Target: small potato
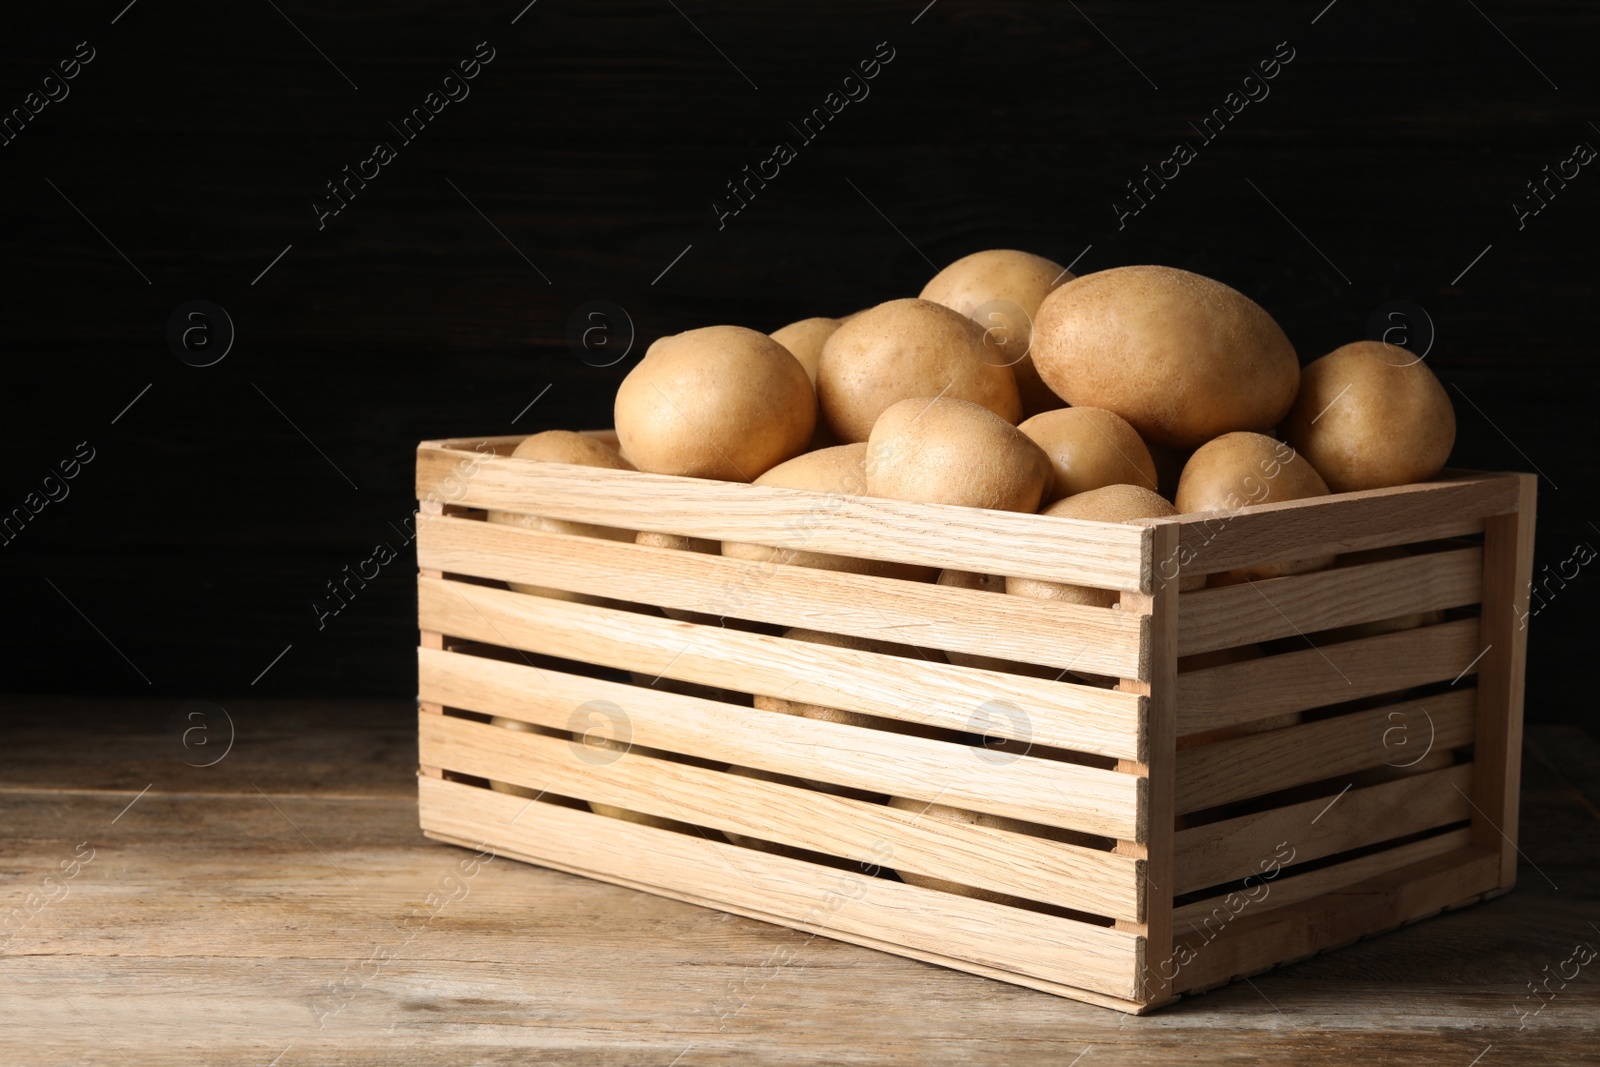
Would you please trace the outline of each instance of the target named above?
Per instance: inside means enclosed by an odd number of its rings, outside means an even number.
[[[812,317],[792,323],[773,332],[770,337],[790,351],[805,369],[810,380],[815,385],[822,348],[827,339],[840,325],[840,319],[822,317]]]
[[[1127,420],[1147,442],[1193,449],[1218,435],[1237,430],[1265,431],[1277,425],[1294,400],[1300,372],[1295,351],[1280,327],[1264,309],[1228,286],[1197,274],[1162,266],[1126,266],[1088,274],[1061,286],[1044,299],[1034,320],[1032,356],[1042,380],[1071,405],[1107,408]]]
[[[1041,302],[1051,291],[1074,278],[1063,266],[1049,259],[1021,251],[998,249],[973,253],[950,264],[933,277],[924,288],[919,298],[947,306],[977,321],[988,336],[992,352],[1014,371],[1025,414],[1031,415],[1063,407],[1065,403],[1042,382],[1031,358],[1032,324]]]
[[[867,479],[869,494],[890,499],[1034,513],[1053,480],[1049,458],[1041,448],[1006,420],[978,404],[948,397],[918,398],[900,401],[887,409],[872,428],[867,451],[872,460]]]
[[[1232,511],[1245,506],[1326,496],[1330,491],[1318,472],[1290,446],[1259,433],[1237,432],[1221,436],[1200,447],[1189,459],[1180,478],[1175,501],[1179,513]],[[1301,560],[1270,563],[1212,575],[1210,585],[1226,585],[1324,569],[1333,563],[1332,555]],[[1225,527],[1218,536],[1226,536]]]
[[[1094,489],[1064,498],[1044,509],[1041,514],[1058,517],[1109,522],[1124,522],[1137,519],[1169,517],[1177,513],[1173,506],[1152,491],[1135,485],[1120,484]],[[1027,578],[1007,577],[1006,590],[1008,594],[1099,607],[1116,607],[1121,596],[1117,591]]]
[[[1455,441],[1456,423],[1451,399],[1430,369],[1406,349],[1373,340],[1347,344],[1307,365],[1302,371],[1300,392],[1281,427],[1284,436],[1322,476],[1332,491],[1341,492],[1396,486],[1427,480],[1443,469]]]
[[[1125,484],[1139,486],[1158,493],[1157,470],[1149,449],[1128,422],[1110,411],[1086,406],[1043,412],[1024,421],[1018,428],[1043,448],[1050,458],[1054,474],[1054,486],[1050,501],[1110,485]]]
[[[783,345],[756,331],[734,326],[712,326],[658,339],[621,383],[615,401],[615,423],[622,449],[641,470],[664,474],[746,482],[803,451],[812,437],[816,419],[815,395],[804,367]]]
[[[755,480],[754,484],[849,496],[863,495],[867,488],[866,462],[868,447],[864,442],[826,448],[804,454],[773,468]],[[898,578],[915,581],[930,581],[935,575],[935,568],[809,551],[793,546],[777,548],[740,542],[727,542],[722,545],[722,555],[761,563],[770,562],[818,569]]]
[[[824,343],[817,374],[817,392],[822,418],[838,441],[845,443],[866,441],[881,413],[896,403],[909,398],[943,396],[982,405],[1013,426],[1023,415],[1015,375],[988,350],[984,328],[960,313],[927,300],[900,299],[873,307],[844,322]]]
[[[520,442],[511,454],[513,458],[578,465],[617,470],[633,470],[634,466],[607,445],[591,436],[564,430],[553,430],[531,435]],[[621,541],[634,541],[635,532],[599,525],[546,518],[541,516],[490,509],[486,515],[487,521],[556,533]],[[594,604],[609,604],[614,602],[581,594],[523,583],[508,582],[508,586],[514,591],[574,602]]]

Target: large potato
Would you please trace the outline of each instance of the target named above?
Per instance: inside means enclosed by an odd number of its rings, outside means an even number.
[[[658,339],[620,385],[615,402],[616,428],[623,452],[642,470],[656,473],[746,482],[803,451],[811,439],[816,419],[815,397],[804,367],[784,346],[762,333],[736,326],[712,326]]]
[[[1180,513],[1233,511],[1246,506],[1326,496],[1330,490],[1316,469],[1290,446],[1258,433],[1236,432],[1220,436],[1199,448],[1189,459],[1180,477],[1175,502]],[[1212,575],[1212,585],[1229,584],[1324,569],[1333,563],[1333,555],[1300,560],[1269,563]],[[1225,526],[1217,534],[1227,537]]]
[[[1013,368],[1026,415],[1061,408],[1065,403],[1042,382],[1030,356],[1033,319],[1042,301],[1051,291],[1075,277],[1054,261],[1017,250],[997,249],[973,253],[950,264],[928,281],[919,298],[947,306],[977,321],[989,336],[991,349],[997,352],[1000,361]]]
[[[943,396],[985,406],[1013,425],[1023,416],[1014,373],[988,348],[984,329],[967,317],[940,304],[918,299],[899,299],[863,311],[843,323],[824,343],[817,375],[817,395],[823,420],[840,443],[865,442],[879,416],[895,403],[909,398]]]
[[[1394,486],[1426,480],[1439,472],[1449,457],[1455,439],[1456,425],[1451,399],[1429,368],[1405,349],[1375,341],[1363,341],[1345,345],[1309,364],[1302,371],[1300,393],[1283,424],[1282,433],[1337,492]]]
[[[849,496],[863,495],[867,490],[866,461],[868,446],[864,443],[830,447],[807,453],[774,467],[756,479],[754,484]],[[721,549],[723,556],[763,563],[770,562],[819,569],[899,578],[916,581],[929,581],[935,577],[935,568],[803,550],[800,546],[774,547],[740,542],[725,542]]]
[[[1150,451],[1130,424],[1112,412],[1097,408],[1077,407],[1044,412],[1024,421],[1018,428],[1038,444],[1051,459],[1054,477],[1051,501],[1090,490],[1118,484],[1136,485],[1158,493],[1157,470]]]
[[[867,448],[873,460],[867,479],[869,495],[901,500],[1023,512],[1035,512],[1053,480],[1049,458],[1039,446],[998,414],[973,402],[945,397],[915,398],[898,402],[884,412],[872,429]]]
[[[1178,269],[1156,266],[1129,266],[1084,275],[1055,290],[1043,302],[1034,321],[1032,355],[1043,382],[1072,405],[1106,408],[1123,417],[1149,442],[1191,449],[1218,435],[1237,430],[1267,431],[1278,423],[1295,398],[1300,373],[1294,349],[1273,318],[1257,304],[1220,282]]]

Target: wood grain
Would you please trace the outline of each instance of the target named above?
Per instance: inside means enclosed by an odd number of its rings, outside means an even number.
[[[420,524],[417,541],[419,566],[478,577],[537,584],[621,600],[959,652],[1112,676],[1140,676],[1146,669],[1140,658],[1145,623],[1139,615],[1099,608],[1025,599],[895,579],[842,573],[574,537],[517,527],[448,518]]]
[[[1030,900],[1137,922],[1140,918],[1142,864],[1056,841],[984,827],[921,818],[921,813],[659,759],[631,750],[609,763],[582,760],[573,750],[574,743],[461,719],[419,714],[419,749],[423,762],[457,772],[600,803],[838,857],[858,865],[890,866]]]
[[[1188,655],[1399,616],[1478,603],[1482,589],[1482,549],[1473,547],[1356,565],[1235,585],[1201,589],[1181,595],[1179,655]]]
[[[804,543],[805,549],[986,573],[1014,575],[1115,589],[1148,590],[1152,576],[1141,568],[1142,551],[1150,535],[1142,527],[872,498],[833,494],[484,456],[472,452],[424,447],[417,449],[417,498],[436,494],[459,506],[498,509],[619,527],[785,547]],[[470,477],[454,473],[461,463],[470,464]]]
[[[419,650],[420,691],[447,706],[526,721],[557,729],[571,729],[574,711],[589,701],[609,701],[623,711],[633,743],[766,771],[1050,824],[1067,819],[1091,797],[1108,796],[1110,811],[1125,811],[1138,800],[1140,785],[1134,777],[1010,752],[1004,761],[979,759],[979,750],[930,739],[857,726],[772,713],[711,700],[469,656]],[[1093,854],[1100,873],[1083,872],[1083,877],[1122,879],[1132,861]]]
[[[419,579],[419,612],[423,629],[577,661],[838,708],[961,731],[971,729],[975,716],[991,701],[1017,708],[1018,716],[987,715],[996,721],[990,734],[1110,756],[1139,756],[1144,700],[1137,695],[910,658],[832,647],[453,582]]]

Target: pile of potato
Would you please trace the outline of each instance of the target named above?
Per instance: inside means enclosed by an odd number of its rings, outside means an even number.
[[[1449,398],[1429,368],[1404,349],[1368,340],[1347,344],[1301,368],[1294,347],[1268,312],[1242,294],[1210,278],[1164,266],[1129,266],[1075,277],[1054,261],[1020,251],[995,250],[966,255],[935,275],[916,298],[895,299],[839,319],[810,317],[768,334],[737,326],[710,326],[658,339],[620,385],[614,406],[620,452],[581,435],[554,430],[527,438],[513,454],[525,458],[835,493],[1117,522],[1243,507],[1423,481],[1440,472],[1454,444],[1455,418]],[[640,532],[640,544],[1106,607],[1117,603],[1115,592],[1042,581],[957,572],[802,550]],[[757,695],[756,709],[933,736],[950,732]],[[585,536],[634,540],[627,531],[491,511],[489,519]],[[1326,568],[1333,557],[1283,561],[1209,577],[1213,585]],[[943,661],[943,653],[792,629],[788,638]],[[952,652],[951,663],[1056,677],[1065,673]],[[1252,647],[1191,658],[1188,669],[1263,654]],[[934,816],[970,822],[978,816],[934,805]],[[592,598],[529,586],[522,591],[593,602]],[[717,623],[699,613],[672,610],[672,618]],[[635,821],[665,825],[669,820],[607,810]],[[1116,680],[1073,675],[1071,681],[1109,686]],[[861,797],[922,810],[921,802]],[[789,851],[748,838],[750,846]],[[665,681],[662,688],[701,689]]]

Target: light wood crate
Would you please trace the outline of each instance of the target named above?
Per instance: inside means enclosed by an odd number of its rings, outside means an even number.
[[[1515,878],[1526,598],[1531,566],[1535,478],[1457,471],[1425,484],[1123,526],[510,459],[518,436],[423,442],[418,453],[420,821],[428,836],[910,957],[1134,1013],[1511,888]],[[917,582],[749,561],[480,521],[488,508],[608,526],[1090,585],[1118,593],[1115,607],[1085,607]],[[1333,569],[1179,593],[1181,578],[1333,553],[1344,554]],[[752,693],[863,713],[882,728],[779,714],[749,706]],[[921,657],[887,655],[788,639],[789,627],[918,646]],[[1005,818],[963,823],[883,803],[885,794]],[[1434,613],[1386,634],[1343,629],[1414,613]],[[1012,660],[1015,670],[954,665],[942,652]],[[511,591],[506,581],[584,594],[582,601]],[[902,881],[895,872],[968,887],[962,894]],[[654,817],[649,823],[597,814],[585,802]],[[491,715],[534,725],[535,733],[490,724]],[[610,749],[574,738],[589,731],[617,741]]]

